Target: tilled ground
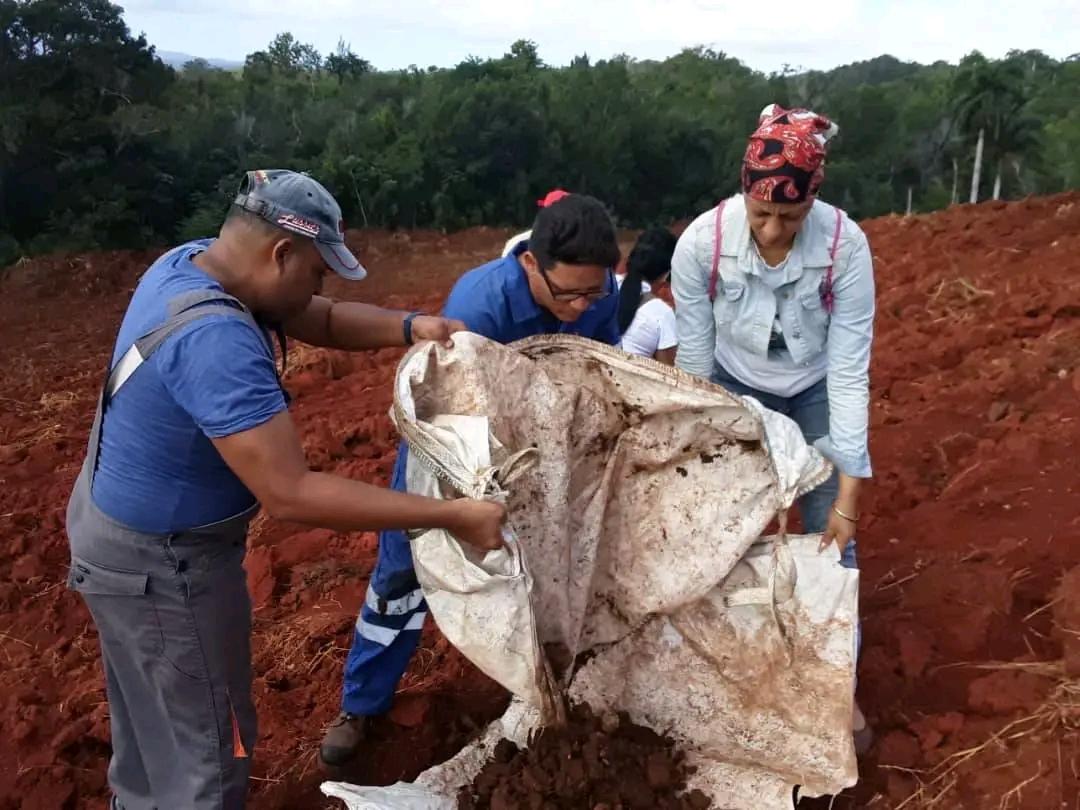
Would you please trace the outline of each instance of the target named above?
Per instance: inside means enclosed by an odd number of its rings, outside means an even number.
[[[879,292],[870,422],[875,478],[868,488],[859,540],[864,637],[859,697],[878,733],[878,746],[861,762],[862,782],[832,808],[1080,808],[1080,465],[1080,303],[1080,194],[960,207],[936,215],[865,222],[876,261]],[[108,719],[95,633],[82,603],[63,587],[68,559],[62,513],[83,453],[93,405],[120,317],[140,272],[156,254],[148,251],[43,258],[9,270],[0,282],[0,363],[5,380],[0,412],[0,809],[100,808],[105,791]],[[261,721],[252,806],[272,810],[330,807],[318,791],[317,742],[338,706],[342,662],[375,556],[374,536],[315,531],[259,519],[249,540],[249,583],[255,602],[255,693]],[[369,749],[342,778],[368,784],[408,779],[451,754],[506,707],[506,696],[429,627],[390,715],[376,723]],[[303,349],[292,352],[288,381],[309,459],[318,467],[380,483],[388,481],[396,439],[387,415],[397,351],[345,356]],[[436,310],[457,275],[497,254],[509,232],[479,228],[449,237],[427,232],[350,235],[373,274],[363,285],[336,284],[332,292],[392,306]]]

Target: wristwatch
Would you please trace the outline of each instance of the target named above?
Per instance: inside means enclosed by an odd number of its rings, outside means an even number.
[[[405,345],[410,346],[414,345],[413,330],[413,323],[414,319],[423,313],[417,312],[411,312],[403,319],[403,332]]]

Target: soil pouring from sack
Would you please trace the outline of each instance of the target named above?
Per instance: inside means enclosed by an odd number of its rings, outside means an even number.
[[[692,771],[673,741],[647,728],[633,724],[625,714],[601,718],[584,704],[573,707],[565,727],[541,729],[524,751],[505,739],[497,745],[492,758],[470,785],[459,792],[459,809],[464,810],[657,810],[705,810],[713,805],[701,791],[686,792],[686,778]]]

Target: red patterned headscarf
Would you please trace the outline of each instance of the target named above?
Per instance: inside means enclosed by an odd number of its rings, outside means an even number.
[[[824,167],[827,141],[838,132],[838,126],[826,117],[804,109],[787,110],[773,103],[764,109],[760,117],[758,129],[750,136],[742,167],[742,184],[744,192],[752,198],[763,202],[784,203],[800,203],[816,195],[824,177]]]

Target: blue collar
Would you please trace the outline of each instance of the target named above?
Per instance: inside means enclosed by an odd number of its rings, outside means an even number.
[[[531,291],[526,271],[518,259],[522,250],[517,250],[503,260],[507,263],[507,283],[505,289],[514,321],[520,323],[545,317],[554,318],[548,311],[536,303]]]

